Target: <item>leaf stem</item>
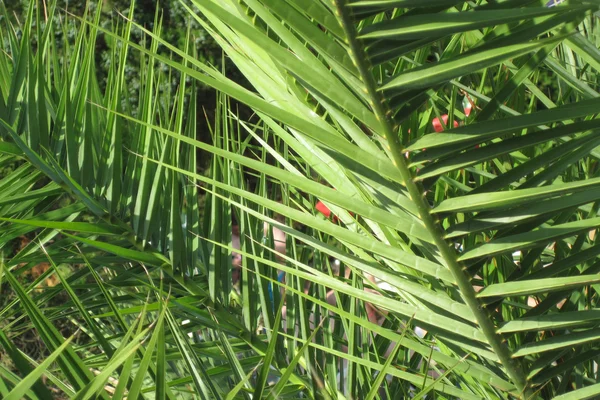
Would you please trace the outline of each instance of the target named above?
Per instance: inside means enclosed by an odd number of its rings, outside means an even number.
[[[398,168],[407,189],[410,197],[417,207],[419,216],[432,236],[442,256],[454,277],[465,302],[473,313],[483,333],[504,367],[508,375],[513,382],[523,398],[528,399],[533,397],[533,393],[528,384],[519,362],[512,358],[511,352],[504,342],[502,337],[496,333],[496,327],[477,298],[476,293],[464,268],[457,260],[457,251],[445,241],[443,230],[439,222],[431,214],[431,206],[425,201],[424,191],[419,182],[414,180],[403,154],[396,127],[394,127],[391,115],[384,98],[377,90],[377,85],[371,72],[367,57],[360,42],[358,41],[356,28],[346,6],[347,0],[332,0],[338,17],[346,36],[351,58],[359,72],[360,78],[364,84],[371,102],[372,109],[381,125],[383,135],[388,144],[393,164]]]

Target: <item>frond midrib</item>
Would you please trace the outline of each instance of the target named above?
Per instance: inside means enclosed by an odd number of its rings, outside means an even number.
[[[508,375],[524,398],[529,398],[533,395],[518,361],[512,358],[512,354],[500,335],[496,334],[495,326],[476,297],[476,293],[463,267],[458,261],[456,251],[445,241],[442,226],[434,218],[431,213],[431,207],[425,200],[424,191],[419,182],[414,180],[402,152],[402,147],[392,120],[389,116],[392,115],[383,97],[377,90],[377,86],[367,62],[367,56],[357,38],[357,30],[346,7],[347,0],[333,0],[336,8],[336,14],[345,33],[350,55],[359,72],[361,80],[365,86],[368,96],[371,100],[370,104],[383,130],[383,135],[388,144],[393,163],[401,175],[409,194],[409,198],[414,202],[418,210],[419,216],[425,225],[454,277],[465,302],[473,313],[482,331],[493,350],[498,356]]]

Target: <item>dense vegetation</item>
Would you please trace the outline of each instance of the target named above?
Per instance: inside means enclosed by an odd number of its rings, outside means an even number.
[[[600,244],[595,242],[600,221],[598,49],[597,6],[584,0],[550,6],[544,1],[351,0],[193,0],[168,3],[150,18],[142,1],[81,5],[65,10],[61,1],[34,1],[7,11],[0,0],[0,375],[1,399],[104,398],[310,398],[581,399],[598,397],[599,322]]]

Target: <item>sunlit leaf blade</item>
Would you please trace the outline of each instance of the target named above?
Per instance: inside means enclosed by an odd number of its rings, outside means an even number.
[[[20,381],[18,385],[13,388],[10,393],[3,397],[5,400],[18,400],[23,398],[28,390],[37,382],[55,360],[65,349],[70,344],[74,337],[70,337],[62,344],[29,374]]]
[[[592,275],[582,275],[584,276],[557,278],[553,278],[530,280],[525,280],[513,282],[496,284],[488,286],[478,294],[478,297],[485,297],[500,296],[504,297],[534,294],[563,290],[567,290],[582,286],[593,285],[600,282],[600,276]]]
[[[546,329],[561,329],[594,324],[596,320],[600,319],[600,312],[597,310],[586,310],[582,311],[557,313],[536,317],[523,318],[507,322],[497,330],[502,333],[526,331],[533,330],[538,331],[542,331]]]

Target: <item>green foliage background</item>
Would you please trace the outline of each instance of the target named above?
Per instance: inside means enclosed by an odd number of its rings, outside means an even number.
[[[66,16],[61,9],[44,25],[45,11],[29,12],[14,25],[1,23],[0,84],[0,240],[4,253],[0,261],[0,396],[7,399],[96,398],[354,398],[525,399],[540,398],[579,399],[598,397],[600,295],[599,180],[600,110],[597,6],[582,0],[548,9],[544,1],[471,2],[408,0],[189,0],[185,10],[166,2],[161,25],[142,1],[133,20],[114,14],[115,2]],[[241,280],[232,288],[232,217],[240,223]],[[286,233],[285,254],[273,255],[275,227]],[[200,24],[229,57],[226,65],[203,34]],[[332,209],[337,218],[326,218],[315,209],[318,199]],[[431,123],[445,115],[450,122],[444,132],[436,132]],[[23,351],[32,333],[42,353]],[[198,26],[177,25],[178,16],[193,19]],[[45,272],[35,278],[32,272],[43,263]],[[228,68],[235,64],[248,80]],[[209,106],[209,122],[200,125]],[[470,116],[463,106],[474,103]],[[16,245],[23,236],[34,240]],[[196,140],[210,131],[210,140]],[[340,260],[337,270],[328,260]]]
[[[161,36],[169,43],[182,49],[189,30],[192,40],[191,46],[195,48],[198,59],[223,71],[235,81],[247,85],[246,80],[232,63],[224,62],[223,52],[214,40],[186,10],[179,0],[141,0],[137,1],[133,19],[142,26],[152,31],[157,14],[161,20]],[[214,124],[214,111],[216,100],[215,91],[203,85],[198,85],[198,112],[202,117],[197,119],[199,140],[211,142],[209,125]],[[141,72],[139,54],[131,52],[128,56],[128,61],[125,73],[128,98],[124,99],[127,103],[127,108],[132,115],[136,115],[139,97]],[[96,73],[100,89],[104,91],[110,68],[110,53],[113,46],[119,46],[113,39],[99,33],[96,43]],[[102,0],[102,26],[109,28],[119,21],[123,15],[127,16],[131,1],[127,0]],[[57,0],[57,7],[79,16],[83,16],[88,4],[88,15],[93,15],[99,2],[86,0]],[[163,97],[175,92],[179,83],[179,70],[169,70],[169,80],[161,83],[157,88]],[[25,15],[29,0],[16,0],[5,3],[8,13],[13,16],[13,20],[22,20]],[[76,26],[71,24],[71,29],[67,30],[67,38],[63,38],[63,31],[56,32],[56,39],[59,47],[64,40],[73,41],[77,32]],[[133,31],[132,41],[138,43],[143,39],[140,31]],[[251,112],[241,104],[236,106],[242,116],[248,116]],[[203,161],[202,169],[208,168],[208,157],[201,157]],[[163,47],[159,47],[159,52],[166,54]],[[44,2],[37,2],[43,8]]]

